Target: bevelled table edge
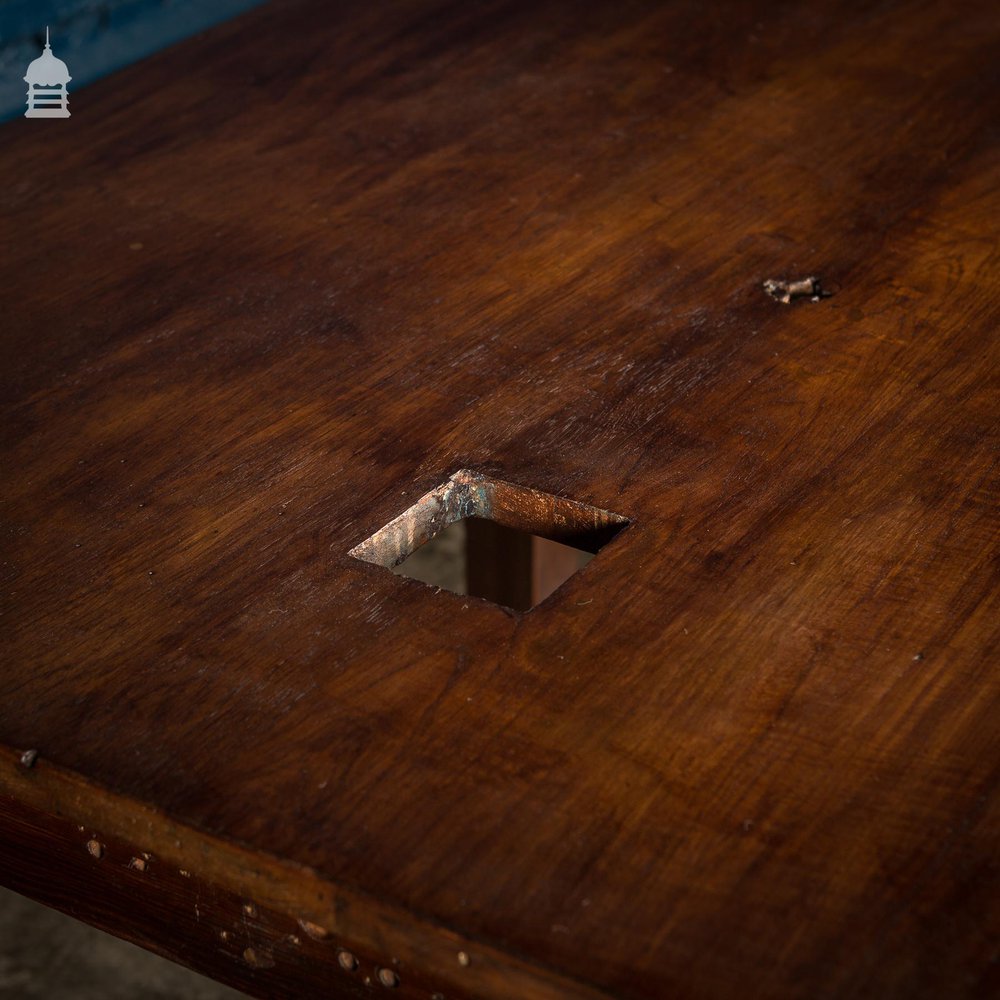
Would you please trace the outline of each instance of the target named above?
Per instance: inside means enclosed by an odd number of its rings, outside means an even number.
[[[131,854],[130,867],[167,866],[186,879],[199,880],[239,900],[245,913],[267,910],[288,917],[312,939],[328,946],[333,962],[341,951],[373,957],[373,967],[408,969],[451,995],[503,1000],[516,996],[525,1000],[608,999],[606,992],[463,935],[401,907],[329,880],[311,869],[224,840],[173,819],[149,805],[115,793],[63,767],[0,743],[0,846],[7,857],[0,867],[0,885],[6,865],[18,865],[21,860],[10,848],[9,823],[13,822],[11,803],[53,822],[72,825],[78,835],[79,851],[70,863],[99,871],[102,863],[115,863],[105,852],[104,843],[116,841],[121,859]],[[179,956],[131,933],[124,919],[121,927],[88,918],[85,905],[74,913],[110,932],[174,959]],[[215,971],[185,960],[185,964],[216,978]],[[263,970],[281,979],[280,966]],[[250,957],[248,961],[258,975],[263,969]]]

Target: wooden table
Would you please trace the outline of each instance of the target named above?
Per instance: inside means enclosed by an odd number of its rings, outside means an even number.
[[[413,2],[325,4],[312,0],[267,6],[71,96],[71,120],[11,122],[0,131],[3,524],[0,674],[0,879],[4,884],[261,997],[692,998],[981,997],[999,988],[998,382],[998,14],[994,3]],[[558,499],[497,507],[554,534],[564,499],[617,515],[629,524],[556,593],[525,614],[402,579],[349,552],[458,471]],[[819,278],[786,304],[762,283]]]

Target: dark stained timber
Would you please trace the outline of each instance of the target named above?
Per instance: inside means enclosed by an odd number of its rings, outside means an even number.
[[[10,122],[0,130],[0,519],[0,882],[262,997],[567,998],[951,998],[997,993],[1000,730],[998,452],[999,24],[996,3],[396,2],[303,2],[271,3],[73,95],[72,119]],[[629,522],[593,561],[527,614],[424,586],[349,553],[459,471],[490,481],[514,527],[536,534],[570,503]]]

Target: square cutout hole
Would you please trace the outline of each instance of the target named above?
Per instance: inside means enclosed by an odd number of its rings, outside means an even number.
[[[518,611],[527,611],[548,597],[630,522],[620,515],[462,469],[348,553],[361,560],[384,566],[399,574],[455,593],[479,597]]]

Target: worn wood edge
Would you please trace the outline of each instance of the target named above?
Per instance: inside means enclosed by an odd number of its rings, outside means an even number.
[[[504,526],[595,551],[617,532],[630,523],[627,517],[607,510],[495,478],[470,469],[459,469],[444,482],[426,493],[409,507],[350,550],[347,555],[359,560],[391,568],[405,561],[413,552],[451,524],[464,518],[488,519]]]
[[[348,555],[359,560],[391,568],[401,563],[417,549],[449,525],[465,517],[480,516],[489,509],[489,501],[486,495],[489,487],[484,477],[460,469],[443,483],[421,496],[416,502],[349,551]]]
[[[0,743],[0,794],[48,815],[83,826],[83,840],[102,833],[129,843],[139,857],[144,851],[225,891],[240,895],[254,905],[273,909],[361,951],[383,953],[386,962],[408,965],[452,995],[501,1000],[517,997],[527,1000],[556,1000],[571,997],[586,1000],[608,999],[608,993],[455,932],[413,912],[379,900],[362,891],[334,883],[310,869],[223,840],[172,819],[152,806],[115,794],[69,770],[37,757],[26,768],[22,752]],[[3,838],[4,816],[0,810],[0,842]]]

